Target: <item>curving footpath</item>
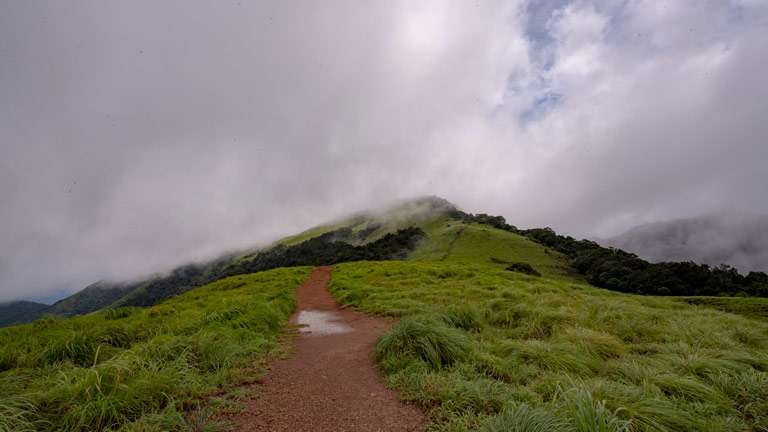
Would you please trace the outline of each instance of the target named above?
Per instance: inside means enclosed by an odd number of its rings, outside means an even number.
[[[249,402],[247,410],[233,420],[240,431],[338,432],[345,431],[421,431],[425,423],[424,415],[418,408],[402,403],[395,392],[386,388],[373,363],[371,353],[378,337],[387,331],[392,324],[388,321],[367,316],[338,306],[327,289],[333,267],[317,267],[297,290],[298,310],[291,319],[300,326],[300,334],[295,341],[295,349],[290,358],[276,362],[260,384],[255,398]]]

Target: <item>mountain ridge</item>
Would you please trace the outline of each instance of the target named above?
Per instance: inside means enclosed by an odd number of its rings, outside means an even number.
[[[44,313],[44,311],[50,307],[50,305],[31,301],[21,300],[14,300],[0,303],[0,327],[10,325],[30,322],[35,320]]]

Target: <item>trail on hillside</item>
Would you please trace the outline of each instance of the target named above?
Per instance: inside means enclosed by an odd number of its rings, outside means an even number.
[[[445,261],[451,254],[454,248],[456,243],[466,228],[466,226],[461,226],[456,232],[456,233],[455,237],[451,239],[449,243],[445,253],[440,259],[440,261]]]
[[[249,401],[247,410],[233,420],[241,431],[314,431],[419,431],[423,429],[424,417],[419,409],[402,403],[395,392],[387,389],[374,367],[371,355],[376,339],[388,330],[392,323],[339,307],[326,289],[333,267],[317,267],[297,291],[298,309],[291,320],[302,326],[296,339],[294,353],[287,359],[277,361],[259,386],[254,399]]]

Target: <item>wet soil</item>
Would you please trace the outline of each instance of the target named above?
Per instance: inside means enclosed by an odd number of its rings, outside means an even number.
[[[389,329],[391,322],[340,308],[326,289],[333,268],[320,266],[312,272],[308,280],[297,289],[298,309],[291,320],[300,325],[300,334],[296,337],[294,352],[286,359],[277,361],[255,391],[256,396],[249,402],[246,410],[233,419],[239,431],[337,432],[348,431],[421,431],[425,423],[424,414],[416,407],[402,403],[395,392],[386,388],[370,357],[377,338]]]

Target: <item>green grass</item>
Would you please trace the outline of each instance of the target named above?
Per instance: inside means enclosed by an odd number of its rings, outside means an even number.
[[[516,252],[499,247],[483,254],[528,262],[545,274],[540,278],[503,270],[503,265],[488,262],[470,251],[494,242],[484,238],[482,229],[472,228],[464,246],[459,239],[445,261],[369,262],[340,264],[334,272],[330,290],[340,302],[369,313],[403,318],[376,346],[376,359],[389,384],[428,412],[433,421],[429,431],[540,431],[768,431],[768,323],[710,309],[687,305],[675,299],[629,295],[597,289],[559,273],[556,263],[548,262],[547,255],[513,256]],[[433,258],[439,248],[431,248]]]
[[[689,304],[702,306],[755,318],[768,318],[768,298],[746,297],[677,297],[677,299]]]
[[[579,278],[570,269],[566,257],[555,251],[549,250],[543,246],[519,235],[487,226],[473,223],[467,224],[446,218],[440,218],[420,226],[427,233],[427,239],[408,257],[414,261],[439,261],[456,264],[475,264],[502,269],[516,262],[525,262],[544,275],[554,277]]]
[[[278,336],[295,306],[294,289],[308,274],[308,267],[276,270],[224,279],[194,290],[148,309],[130,308],[110,309],[70,319],[43,319],[34,323],[0,330],[0,431],[42,430],[47,431],[88,431],[119,430],[128,431],[203,430],[216,423],[206,416],[201,399],[214,392],[253,379],[260,373],[264,358],[276,348]]]

